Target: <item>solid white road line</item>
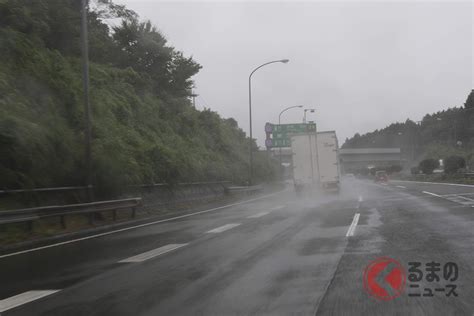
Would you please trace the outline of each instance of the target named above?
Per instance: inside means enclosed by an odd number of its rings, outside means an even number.
[[[469,195],[474,195],[474,193],[470,192],[468,193],[460,193],[446,194],[440,195],[443,197],[451,197],[462,196],[466,195],[471,196]]]
[[[474,202],[474,199],[473,199],[463,196],[458,195],[458,196],[455,197],[460,198],[462,199],[470,202]]]
[[[356,213],[354,216],[353,220],[346,234],[346,237],[353,236],[355,231],[356,226],[357,226],[360,215],[360,213]]]
[[[396,187],[404,189],[406,189],[406,187],[404,187],[406,186],[396,185]]]
[[[61,290],[32,290],[34,291],[29,291],[7,298],[0,301],[0,312],[3,312],[33,301],[60,291]]]
[[[427,184],[441,185],[452,186],[457,186],[474,188],[474,185],[463,184],[447,183],[430,182],[416,181],[398,180],[392,180],[392,182],[401,182],[408,183]]]
[[[249,218],[258,218],[266,215],[270,213],[268,212],[262,212],[246,217]]]
[[[423,193],[434,196],[441,198],[443,197],[439,195],[431,192],[426,191],[422,191]]]
[[[220,233],[228,230],[238,226],[242,224],[239,223],[230,223],[232,224],[227,224],[216,228],[208,231],[205,233]]]
[[[121,232],[143,227],[174,220],[193,216],[227,208],[266,198],[281,193],[279,192],[274,193],[251,199],[236,203],[226,205],[201,211],[183,215],[156,221],[146,223],[138,225],[111,231],[72,240],[66,241],[44,246],[39,247],[16,252],[3,255],[0,255],[0,259],[8,257],[22,254],[36,251],[59,246],[77,242],[90,239],[96,238]]]
[[[142,262],[160,255],[164,254],[182,247],[188,245],[187,243],[183,244],[169,244],[138,255],[130,257],[126,259],[119,261],[121,263],[131,263]]]

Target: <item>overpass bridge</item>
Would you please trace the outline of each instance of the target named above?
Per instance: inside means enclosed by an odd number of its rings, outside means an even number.
[[[404,165],[404,160],[402,160],[401,152],[400,148],[343,148],[339,150],[339,154],[341,166],[341,173],[351,173],[358,169],[365,168],[372,166],[383,167],[383,166],[400,165]]]
[[[405,164],[405,159],[402,159],[401,151],[400,148],[344,148],[339,150],[340,164],[342,173],[351,173],[358,169],[365,168],[372,166],[380,166],[403,165]],[[283,164],[287,165],[292,163],[292,155],[291,148],[275,148],[271,150],[272,156],[279,160],[281,154],[281,160]]]

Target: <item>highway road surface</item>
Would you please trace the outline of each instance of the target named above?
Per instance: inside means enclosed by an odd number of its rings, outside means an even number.
[[[298,196],[290,189],[229,206],[129,228],[49,246],[0,256],[0,315],[281,315],[474,315],[474,186],[398,182],[392,181],[387,184],[377,184],[361,180],[345,180],[340,194]]]

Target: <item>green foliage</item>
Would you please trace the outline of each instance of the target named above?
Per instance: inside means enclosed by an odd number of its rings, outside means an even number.
[[[226,180],[243,183],[247,180],[249,140],[233,119],[224,119],[210,110],[198,111],[192,107],[188,95],[193,83],[191,78],[201,67],[190,58],[166,44],[166,39],[148,22],[139,22],[135,14],[122,6],[115,6],[107,0],[99,0],[99,12],[89,12],[90,70],[90,100],[92,108],[92,146],[94,185],[99,188],[99,195],[116,192],[127,185],[148,183]],[[80,11],[75,0],[57,0],[17,1],[8,0],[0,2],[0,127],[0,188],[16,188],[73,185],[84,184],[84,122],[79,32]],[[255,159],[255,182],[273,179],[277,165],[258,153]],[[122,18],[122,23],[112,31],[101,20],[105,15]]]
[[[470,109],[474,108],[474,90],[471,90],[471,91],[467,98],[465,103],[464,104],[465,108],[470,108]]]
[[[471,91],[463,107],[458,107],[452,108],[432,114],[428,114],[423,117],[422,121],[416,123],[408,119],[403,123],[394,123],[382,129],[371,132],[361,135],[357,133],[351,138],[347,138],[341,148],[399,147],[404,157],[410,160],[418,161],[426,157],[438,159],[443,159],[452,155],[456,155],[464,157],[467,161],[467,165],[474,168],[474,162],[472,158],[474,154],[474,92]]]
[[[418,169],[419,168],[424,174],[432,174],[435,169],[439,167],[439,161],[435,159],[431,158],[423,160],[419,163]]]
[[[466,166],[466,162],[464,158],[459,156],[448,156],[444,161],[444,169],[445,173],[450,174],[456,173],[459,169],[463,168]]]

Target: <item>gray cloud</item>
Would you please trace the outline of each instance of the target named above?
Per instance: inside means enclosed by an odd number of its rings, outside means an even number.
[[[145,19],[150,19],[163,33],[172,45],[190,55],[203,65],[203,69],[195,78],[198,95],[196,102],[199,108],[208,107],[227,117],[234,117],[242,128],[248,132],[248,75],[253,68],[269,60],[287,58],[291,60],[288,64],[275,64],[261,69],[253,77],[254,136],[262,147],[264,143],[263,127],[266,121],[277,122],[279,111],[284,107],[301,104],[318,110],[308,118],[317,122],[319,130],[336,130],[341,141],[357,132],[361,133],[384,127],[393,121],[403,121],[407,118],[418,120],[426,113],[461,105],[472,87],[472,43],[472,4],[468,2],[298,2],[257,2],[172,2],[129,0],[119,0]],[[302,110],[292,110],[284,115],[284,122],[301,122]]]

